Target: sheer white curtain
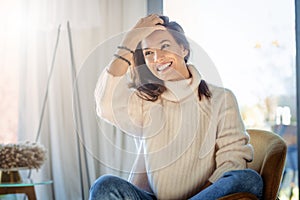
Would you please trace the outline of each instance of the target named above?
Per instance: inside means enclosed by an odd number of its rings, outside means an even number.
[[[31,177],[35,179],[50,179],[54,181],[51,186],[40,186],[36,187],[38,199],[87,199],[89,187],[98,176],[105,173],[111,173],[126,177],[134,158],[131,154],[126,154],[127,149],[134,151],[132,139],[102,121],[96,119],[93,91],[99,74],[104,67],[111,55],[104,48],[113,49],[110,42],[105,42],[111,37],[129,29],[141,17],[146,15],[146,0],[93,0],[89,1],[79,0],[69,0],[59,1],[41,0],[37,1],[30,0],[26,1],[18,1],[20,8],[20,30],[21,36],[20,53],[20,91],[19,140],[27,140],[34,141],[36,138],[51,66],[59,24],[61,24],[60,35],[53,72],[49,84],[49,91],[39,137],[38,142],[44,145],[48,150],[48,158],[44,166],[38,171],[32,171]],[[76,79],[72,78],[70,45],[67,27],[67,21],[69,21],[72,38],[76,75]],[[102,43],[99,48],[95,47]],[[102,51],[101,58],[98,57]],[[78,89],[73,88],[77,85]]]

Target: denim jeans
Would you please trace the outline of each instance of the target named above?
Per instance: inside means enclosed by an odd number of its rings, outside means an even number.
[[[263,181],[260,175],[256,171],[249,169],[243,170],[236,170],[227,172],[219,179],[213,184],[200,192],[191,198],[191,200],[215,200],[226,195],[239,192],[247,192],[251,193],[255,195],[260,199],[262,199],[263,189]],[[122,200],[126,199],[131,200],[154,200],[157,198],[152,194],[144,191],[135,186],[127,181],[117,177],[109,175],[104,175],[97,179],[93,185],[90,190],[90,195],[89,200]]]

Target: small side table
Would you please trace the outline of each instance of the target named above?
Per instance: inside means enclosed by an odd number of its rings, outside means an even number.
[[[34,181],[30,179],[25,179],[27,180],[24,180],[20,183],[1,183],[0,186],[0,195],[3,194],[17,194],[21,193],[22,194],[26,194],[29,200],[36,200],[36,197],[35,190],[34,186],[39,185],[43,185],[52,184],[53,182],[52,180],[40,181]]]

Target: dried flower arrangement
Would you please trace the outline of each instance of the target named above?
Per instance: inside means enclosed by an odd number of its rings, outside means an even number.
[[[22,142],[24,143],[12,144],[0,144],[0,166],[1,170],[9,170],[18,168],[39,169],[42,165],[46,159],[46,149],[42,146],[36,143],[32,142]]]

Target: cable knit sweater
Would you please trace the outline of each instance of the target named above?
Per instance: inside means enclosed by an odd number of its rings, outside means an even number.
[[[146,169],[150,185],[158,199],[186,199],[198,193],[200,187],[208,180],[214,183],[226,171],[242,169],[246,168],[246,162],[252,160],[253,150],[249,143],[249,137],[245,130],[235,97],[229,90],[211,85],[208,86],[213,96],[209,99],[203,98],[199,102],[198,93],[198,87],[202,77],[193,66],[188,66],[192,75],[190,79],[175,81],[165,81],[166,91],[154,102],[143,100],[137,96],[136,91],[129,89],[126,76],[114,77],[105,70],[101,75],[96,86],[95,95],[97,110],[97,114],[102,118],[128,133],[138,138],[142,142],[145,154]]]

